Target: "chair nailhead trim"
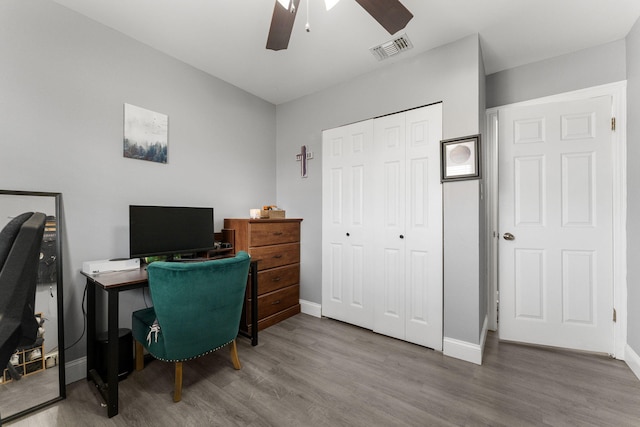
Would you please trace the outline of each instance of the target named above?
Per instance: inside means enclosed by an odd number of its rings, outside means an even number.
[[[183,362],[195,359],[203,356],[218,350],[226,346],[232,342],[234,341],[232,340],[222,345],[210,350],[195,356],[185,359],[166,359],[158,357],[152,354],[152,356],[158,360],[164,361],[167,362]]]

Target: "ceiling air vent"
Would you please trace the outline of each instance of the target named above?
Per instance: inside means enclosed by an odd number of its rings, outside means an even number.
[[[379,60],[383,60],[389,57],[397,54],[403,51],[413,48],[413,46],[406,34],[403,34],[398,37],[394,39],[377,46],[370,48],[370,50],[375,57]]]

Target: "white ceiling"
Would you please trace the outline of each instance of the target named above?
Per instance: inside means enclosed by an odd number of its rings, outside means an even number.
[[[279,104],[322,89],[372,70],[476,33],[480,37],[487,74],[624,38],[640,15],[640,0],[401,0],[415,16],[399,34],[406,33],[415,48],[379,62],[368,49],[393,38],[369,14],[353,0],[342,0],[330,11],[325,11],[323,0],[301,0],[288,50],[276,51],[265,50],[266,41],[275,0],[53,0],[56,2],[275,104]],[[311,29],[310,33],[304,32],[307,12]]]

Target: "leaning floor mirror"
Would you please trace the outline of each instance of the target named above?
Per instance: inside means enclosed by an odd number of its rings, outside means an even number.
[[[65,391],[62,282],[62,248],[60,223],[61,193],[14,191],[0,190],[0,231],[13,219],[25,212],[39,212],[46,215],[37,275],[34,310],[34,316],[39,326],[35,343],[17,347],[8,364],[0,368],[0,424],[11,421],[29,413],[40,409],[65,397]]]

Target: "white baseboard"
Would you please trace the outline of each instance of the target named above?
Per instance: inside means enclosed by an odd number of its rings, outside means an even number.
[[[66,384],[70,384],[77,381],[82,380],[87,378],[87,362],[86,357],[82,357],[66,363],[65,364],[65,380]]]
[[[301,312],[305,314],[320,318],[321,316],[321,305],[316,303],[304,300],[299,300],[301,307]]]
[[[488,317],[485,317],[480,337],[480,344],[475,344],[451,338],[445,337],[443,340],[443,353],[445,356],[452,357],[462,360],[480,365],[482,364],[482,360],[488,327]]]
[[[443,340],[443,354],[446,356],[455,358],[480,365],[482,361],[482,351],[480,345],[467,342],[451,338],[445,337]]]
[[[627,344],[625,348],[624,360],[629,367],[639,380],[640,378],[640,356]]]

